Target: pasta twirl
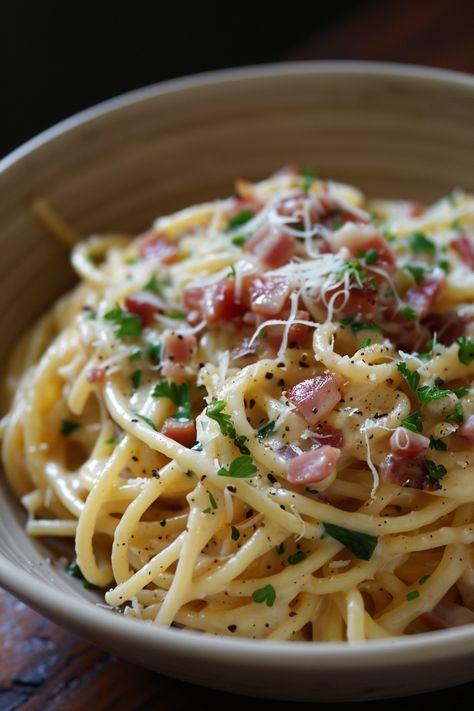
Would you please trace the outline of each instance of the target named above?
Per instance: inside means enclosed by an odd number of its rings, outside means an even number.
[[[474,199],[457,190],[430,207],[399,201],[366,202],[359,190],[289,168],[256,185],[238,180],[236,197],[200,205],[157,220],[149,232],[134,239],[118,236],[94,237],[73,246],[72,262],[81,280],[20,342],[11,359],[6,381],[10,402],[0,427],[3,461],[8,481],[28,512],[27,531],[34,536],[71,537],[76,545],[75,573],[104,590],[106,602],[131,616],[215,634],[269,639],[356,642],[473,622],[474,463],[474,332]]]

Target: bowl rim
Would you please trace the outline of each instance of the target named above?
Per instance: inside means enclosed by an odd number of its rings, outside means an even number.
[[[474,648],[474,629],[468,626],[410,636],[380,639],[351,645],[346,642],[311,643],[305,642],[280,642],[221,636],[186,630],[166,628],[117,614],[80,596],[72,596],[39,579],[32,580],[30,574],[0,553],[0,583],[13,594],[46,616],[91,638],[99,627],[104,632],[106,640],[130,638],[138,639],[149,649],[162,648],[169,653],[195,655],[205,648],[209,660],[221,661],[224,657],[260,668],[270,665],[284,668],[300,666],[309,670],[318,660],[318,669],[340,668],[365,669],[368,663],[377,668],[385,668],[400,662],[400,653],[405,652],[404,665],[420,658],[425,664],[441,659],[455,658]],[[24,158],[66,133],[89,123],[107,114],[156,97],[184,90],[250,79],[276,78],[282,76],[319,74],[383,76],[456,85],[474,90],[474,76],[461,72],[418,65],[383,62],[325,60],[276,63],[216,70],[168,80],[129,91],[85,109],[55,124],[16,148],[0,160],[0,175]],[[291,648],[291,662],[287,656]]]

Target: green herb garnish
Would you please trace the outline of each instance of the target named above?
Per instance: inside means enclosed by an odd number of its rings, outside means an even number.
[[[142,358],[142,353],[139,349],[139,351],[136,351],[129,356],[128,360],[131,362],[133,362]]]
[[[359,346],[359,350],[363,348],[365,348],[371,345],[372,341],[370,337],[367,337],[361,342]]]
[[[241,534],[238,528],[234,526],[232,526],[231,529],[231,539],[235,541],[239,539]]]
[[[423,576],[422,576],[418,582],[420,586],[424,585],[430,577],[430,576],[431,575],[427,574]]]
[[[423,463],[426,469],[429,476],[433,479],[438,480],[442,478],[447,474],[447,470],[445,466],[441,465],[437,465],[433,460],[423,459]]]
[[[431,240],[427,238],[425,234],[421,232],[416,232],[411,236],[409,241],[410,247],[416,254],[422,253],[426,253],[432,256],[435,254],[436,250],[435,244]]]
[[[134,390],[137,390],[140,386],[142,375],[142,370],[137,370],[132,373],[131,378]]]
[[[63,436],[67,436],[73,432],[80,427],[80,424],[74,421],[66,420],[62,420],[61,423],[61,433]]]
[[[348,529],[329,523],[323,523],[324,530],[328,535],[337,540],[351,550],[358,559],[365,560],[370,559],[378,543],[378,537],[365,533]]]
[[[454,405],[454,409],[453,413],[452,413],[447,416],[447,420],[449,421],[453,421],[458,423],[462,423],[464,420],[464,412],[463,407],[461,403],[457,403]]]
[[[233,439],[236,437],[236,431],[231,416],[223,412],[223,411],[227,404],[225,400],[215,400],[206,408],[206,415],[218,423],[221,434],[229,437]]]
[[[408,305],[403,306],[399,311],[402,316],[408,320],[415,320],[417,316],[417,315],[416,311],[410,306]]]
[[[231,239],[233,245],[240,247],[241,247],[245,244],[246,240],[245,236],[239,235]]]
[[[301,188],[304,192],[308,192],[311,188],[312,184],[316,178],[315,172],[310,169],[304,169],[301,174],[303,178]]]
[[[281,543],[275,547],[276,552],[278,555],[282,555],[284,552],[285,547],[283,542]]]
[[[299,563],[305,559],[306,555],[303,551],[299,551],[294,554],[289,556],[288,558],[288,562],[290,565],[294,565]]]
[[[401,372],[405,379],[409,387],[412,391],[416,393],[419,383],[420,379],[420,375],[417,371],[411,372],[403,361],[399,363],[397,363],[397,369]]]
[[[136,413],[136,417],[137,417],[147,424],[153,429],[156,431],[157,431],[157,429],[153,421],[148,417],[147,416]]]
[[[229,469],[222,467],[218,470],[217,474],[220,476],[224,476],[234,478],[253,478],[257,473],[257,468],[249,455],[242,455],[233,460],[230,465]]]
[[[171,285],[171,280],[166,278],[164,279],[158,278],[156,274],[153,274],[149,280],[144,286],[144,290],[151,291],[153,292],[162,298],[164,298],[164,288]]]
[[[257,433],[258,437],[263,438],[272,433],[275,431],[275,427],[276,421],[269,421],[268,423],[259,428]]]
[[[402,426],[414,432],[422,433],[423,429],[423,425],[421,416],[421,412],[419,410],[412,413],[409,417],[403,418],[401,422]]]
[[[161,360],[161,343],[157,342],[159,343],[156,343],[150,344],[148,351],[148,356],[151,361],[157,363]]]
[[[228,232],[232,231],[237,228],[243,225],[249,221],[254,217],[254,213],[249,210],[243,210],[235,215],[231,218],[229,220],[225,231]]]
[[[191,412],[191,404],[189,398],[189,383],[186,382],[179,386],[174,382],[165,380],[156,385],[152,393],[152,397],[165,397],[171,400],[178,407],[178,411],[172,416],[175,420],[186,421],[192,419]]]
[[[458,359],[461,363],[465,365],[469,365],[474,359],[474,341],[465,337],[466,336],[462,336],[456,340],[456,342],[459,348],[458,353]]]
[[[437,439],[431,436],[430,437],[430,441],[429,448],[434,450],[441,451],[447,451],[447,444],[440,439]]]
[[[272,585],[266,585],[266,586],[257,590],[253,592],[252,596],[252,600],[257,603],[266,603],[267,607],[272,607],[275,601],[276,597],[276,591]]]
[[[82,572],[77,563],[73,563],[66,567],[66,573],[70,576],[80,580],[82,583],[84,588],[94,590],[98,588],[88,581],[84,576]]]
[[[411,601],[419,597],[420,595],[419,591],[417,590],[413,590],[406,594],[406,597],[407,601]]]
[[[178,310],[172,310],[166,314],[167,317],[174,320],[182,320],[186,319],[186,313],[182,311]]]
[[[412,276],[416,283],[418,285],[424,282],[428,270],[424,267],[420,266],[405,265],[404,270],[408,272]]]
[[[129,337],[134,337],[140,335],[141,331],[141,318],[136,314],[122,310],[118,304],[117,304],[115,308],[107,313],[106,313],[104,318],[111,321],[118,327],[115,333],[116,337],[121,339]]]

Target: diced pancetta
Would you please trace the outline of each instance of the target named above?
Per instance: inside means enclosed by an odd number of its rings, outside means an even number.
[[[456,251],[461,258],[464,264],[470,268],[474,270],[474,244],[472,240],[466,235],[461,235],[454,239],[451,243],[451,247]]]
[[[247,297],[250,308],[253,312],[269,316],[273,316],[281,312],[288,298],[290,289],[288,281],[283,277],[261,276],[263,277],[253,276],[249,278],[248,293]]]
[[[203,320],[209,325],[221,324],[225,323],[234,318],[243,316],[246,310],[246,305],[237,301],[235,295],[235,281],[233,277],[228,277],[218,282],[204,287],[200,286],[187,286],[184,293],[184,306],[190,323],[194,325]]]
[[[159,261],[164,264],[170,264],[176,261],[178,253],[177,247],[164,232],[160,232],[150,231],[137,240],[138,251],[142,259]]]
[[[245,250],[253,254],[265,264],[272,269],[280,267],[288,263],[295,253],[296,245],[296,241],[294,237],[279,229],[273,226],[265,225],[257,231],[245,245]]]
[[[173,331],[167,334],[164,345],[163,354],[163,359],[171,361],[175,363],[185,363],[189,361],[196,346],[196,337],[192,334],[185,334]]]
[[[403,427],[397,427],[390,437],[390,447],[392,452],[396,457],[405,458],[413,458],[424,452],[428,449],[430,442],[429,438]]]
[[[332,243],[337,250],[345,246],[354,257],[360,257],[361,252],[366,253],[370,250],[376,250],[377,254],[377,258],[372,264],[377,267],[384,267],[390,270],[395,264],[395,258],[393,253],[387,242],[373,226],[369,225],[357,225],[349,223],[345,225],[333,236]]]
[[[288,463],[288,471],[287,478],[290,483],[295,484],[310,484],[324,481],[334,473],[337,461],[342,453],[339,449],[326,445],[324,445],[316,449],[305,452],[298,456],[290,459]]]
[[[196,426],[194,420],[177,420],[172,417],[168,417],[164,423],[161,432],[168,437],[188,448],[192,447],[196,442]]]
[[[139,316],[143,327],[149,326],[153,323],[155,314],[164,312],[164,305],[157,295],[150,291],[140,291],[126,297],[125,304],[127,310]]]
[[[407,291],[404,296],[404,300],[415,309],[419,318],[427,316],[439,300],[445,284],[445,272],[441,269],[434,269],[421,284],[414,286]]]
[[[334,409],[341,397],[339,389],[342,383],[342,379],[339,375],[332,373],[326,374],[302,381],[287,391],[286,396],[296,407],[311,427],[315,425]]]
[[[431,491],[440,489],[441,485],[439,481],[430,476],[422,460],[397,457],[390,453],[383,461],[380,467],[380,477],[383,482],[395,484],[404,487]]]

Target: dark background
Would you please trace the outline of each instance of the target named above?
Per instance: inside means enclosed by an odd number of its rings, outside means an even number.
[[[231,3],[152,2],[96,3],[44,0],[0,1],[0,157],[45,128],[74,113],[120,93],[169,78],[225,67],[267,62],[312,59],[355,59],[406,62],[474,72],[474,0],[337,0],[288,2],[279,10],[275,2]],[[191,704],[200,708],[236,708],[252,701],[170,680],[112,657],[45,619],[0,589],[0,711],[84,711],[143,711],[189,709]],[[350,709],[396,709],[422,704],[456,705],[456,709],[472,708],[474,683],[409,699],[353,704]],[[328,709],[328,704],[300,705],[262,700],[256,702],[259,711],[294,708]],[[342,703],[329,708],[341,709]]]
[[[474,2],[469,0],[310,0],[286,3],[278,10],[276,2],[202,2],[180,1],[77,2],[52,0],[17,0],[0,2],[0,99],[1,105],[0,157],[55,122],[98,102],[129,90],[166,79],[219,68],[268,62],[307,59],[366,59],[420,63],[474,72]]]

